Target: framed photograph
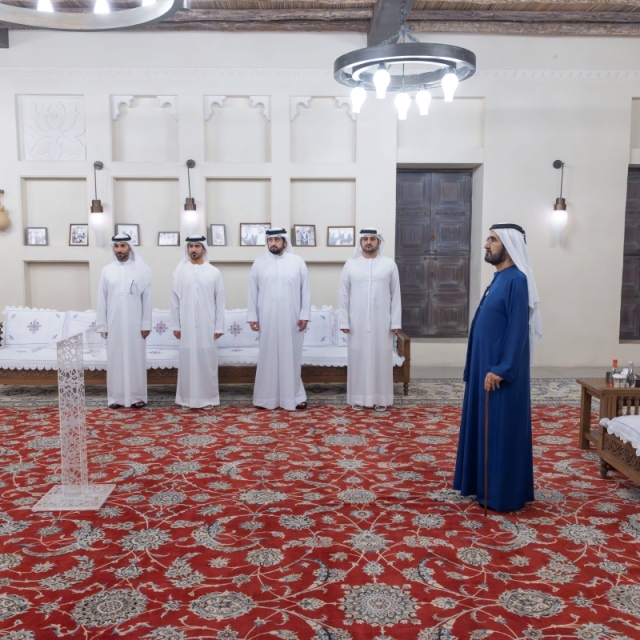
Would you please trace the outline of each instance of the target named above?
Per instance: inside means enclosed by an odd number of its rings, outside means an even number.
[[[115,224],[115,234],[117,235],[123,233],[129,234],[132,239],[132,244],[135,246],[139,246],[139,224],[120,223]]]
[[[46,227],[26,227],[26,244],[36,246],[44,246],[48,245],[48,232]]]
[[[88,246],[89,242],[88,229],[88,224],[70,224],[69,241],[69,246]]]
[[[265,235],[266,230],[270,229],[272,225],[265,223],[240,223],[240,246],[249,246],[264,245],[266,240]]]
[[[316,246],[316,238],[315,225],[294,225],[294,238],[295,246]]]
[[[174,232],[158,232],[158,246],[179,246],[180,242],[180,235],[178,231]]]
[[[327,246],[355,246],[355,227],[352,226],[348,227],[327,227]]]
[[[226,228],[225,224],[210,224],[209,231],[209,246],[226,246],[227,242],[226,237]]]

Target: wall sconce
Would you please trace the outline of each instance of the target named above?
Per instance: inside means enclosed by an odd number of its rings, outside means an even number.
[[[185,202],[182,222],[186,232],[186,238],[196,232],[198,222],[198,215],[196,211],[196,207],[195,200],[191,196],[190,173],[190,169],[194,168],[196,163],[191,159],[186,161],[188,181],[188,191],[189,195],[186,199]]]
[[[103,207],[101,202],[97,195],[97,170],[102,170],[104,166],[101,161],[96,161],[93,166],[94,168],[94,198],[91,205],[90,211],[91,213],[90,218],[96,238],[96,242],[98,246],[104,246],[104,235],[105,217]]]
[[[10,221],[7,214],[2,202],[0,202],[0,231],[5,231],[9,227]],[[0,190],[0,196],[4,195],[4,190]]]
[[[555,234],[555,240],[558,245],[560,243],[561,235],[566,226],[568,219],[568,215],[566,207],[566,200],[562,196],[563,180],[564,162],[557,160],[553,162],[553,167],[556,169],[561,169],[560,196],[556,198],[551,219],[551,224]]]

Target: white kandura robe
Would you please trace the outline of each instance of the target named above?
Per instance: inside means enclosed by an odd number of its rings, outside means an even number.
[[[125,262],[113,262],[102,269],[99,283],[96,310],[96,330],[107,334],[107,386],[108,404],[118,404],[128,407],[137,402],[147,402],[147,378],[145,341],[142,337],[141,331],[151,331],[151,311],[150,284],[145,285],[141,291],[137,281],[137,270],[132,259]]]
[[[348,359],[347,402],[352,405],[372,406],[377,405],[393,405],[393,329],[400,329],[402,312],[398,270],[394,260],[379,255],[369,260],[361,256],[347,261],[342,272],[339,293],[339,329],[349,329],[347,353]]]
[[[253,399],[254,405],[270,409],[280,407],[286,410],[295,410],[296,406],[307,399],[301,377],[302,351],[305,332],[299,330],[298,320],[310,320],[310,292],[307,267],[303,259],[292,253],[286,252],[279,256],[268,253],[256,260],[251,269],[248,301],[247,322],[259,322],[260,331],[259,352]]]
[[[224,317],[225,305],[223,281],[220,271],[208,262],[198,266],[189,262],[179,266],[175,273],[171,299],[171,330],[181,331],[179,353],[176,404],[193,408],[200,408],[211,405],[216,406],[220,404],[218,377],[218,353],[214,333],[224,333]]]

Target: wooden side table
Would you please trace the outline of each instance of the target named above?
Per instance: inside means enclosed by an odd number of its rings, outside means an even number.
[[[581,387],[580,423],[579,428],[579,448],[584,449],[589,449],[589,442],[597,447],[599,431],[599,424],[595,425],[595,429],[592,429],[591,420],[591,410],[592,398],[600,400],[600,411],[599,420],[603,418],[612,418],[619,414],[617,410],[618,402],[639,401],[640,397],[640,387],[631,388],[627,387],[616,388],[610,387],[604,377],[595,379],[577,379],[576,381]]]

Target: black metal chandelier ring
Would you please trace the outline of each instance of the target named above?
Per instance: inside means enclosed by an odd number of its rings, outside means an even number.
[[[183,0],[157,0],[153,5],[136,7],[101,14],[85,13],[57,12],[53,13],[39,11],[22,7],[11,6],[0,3],[0,22],[10,25],[17,25],[36,28],[73,31],[105,31],[132,28],[161,21],[172,15],[183,6]]]
[[[476,55],[467,49],[451,45],[413,42],[380,45],[352,51],[337,58],[334,64],[334,78],[341,84],[352,87],[361,86],[366,90],[375,90],[373,77],[380,64],[388,66],[396,64],[427,65],[437,68],[424,72],[392,74],[388,90],[393,91],[435,87],[440,86],[445,75],[453,71],[460,82],[474,75],[476,68]]]

